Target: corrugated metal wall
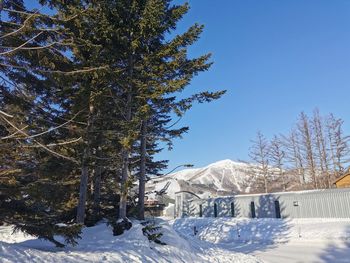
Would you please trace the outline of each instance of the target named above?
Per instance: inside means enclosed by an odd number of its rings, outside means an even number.
[[[344,189],[336,189],[318,190],[293,192],[266,194],[242,195],[195,200],[184,195],[180,196],[182,204],[175,207],[182,207],[183,211],[176,216],[200,216],[200,205],[203,217],[215,217],[214,208],[216,203],[218,217],[239,217],[276,218],[280,217],[285,218],[350,218],[350,188]]]

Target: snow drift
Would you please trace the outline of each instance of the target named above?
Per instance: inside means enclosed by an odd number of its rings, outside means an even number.
[[[194,246],[190,241],[179,236],[165,220],[158,219],[157,223],[162,226],[163,237],[160,239],[168,245],[160,245],[150,242],[142,233],[142,225],[136,221],[133,222],[133,227],[122,235],[117,237],[112,235],[112,229],[103,223],[93,227],[83,229],[82,238],[77,247],[67,247],[63,249],[59,249],[49,242],[36,239],[30,236],[25,236],[21,233],[17,233],[11,236],[12,228],[8,226],[0,226],[0,262],[8,263],[35,262],[53,262],[57,263],[84,262],[249,262],[259,262],[255,257],[213,247],[212,249],[207,251],[197,244]]]

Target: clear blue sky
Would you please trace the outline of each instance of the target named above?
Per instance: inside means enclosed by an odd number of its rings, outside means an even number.
[[[180,123],[190,126],[190,132],[181,140],[176,140],[173,152],[165,151],[158,157],[170,160],[169,169],[184,163],[191,163],[198,167],[223,159],[247,159],[250,140],[254,138],[257,130],[261,130],[267,137],[280,133],[285,133],[291,128],[300,112],[310,113],[317,106],[323,115],[331,112],[345,121],[344,129],[350,134],[350,1],[346,0],[331,1],[327,0],[238,0],[189,0],[191,10],[179,25],[178,32],[182,32],[196,21],[206,26],[201,39],[191,49],[190,54],[194,56],[212,51],[214,64],[211,70],[196,77],[188,89],[192,92],[209,89],[226,89],[227,93],[222,99],[210,104],[196,105]]]
[[[227,93],[221,100],[208,104],[197,105],[187,113],[179,124],[190,126],[190,132],[181,140],[177,140],[172,151],[165,151],[159,155],[159,159],[169,159],[169,170],[181,164],[192,163],[197,168],[222,159],[248,159],[248,151],[251,141],[259,129],[269,138],[274,134],[285,133],[291,128],[300,112],[311,113],[317,106],[323,114],[333,113],[345,121],[345,132],[350,133],[350,0],[216,0],[189,0],[191,9],[180,23],[177,32],[182,32],[196,22],[204,24],[205,28],[201,39],[190,50],[190,56],[197,56],[209,52],[213,53],[214,64],[210,70],[196,77],[185,94],[190,94],[203,90],[213,90],[226,89]],[[33,7],[33,3],[26,1],[29,7]],[[183,0],[177,0],[173,3],[183,3]]]

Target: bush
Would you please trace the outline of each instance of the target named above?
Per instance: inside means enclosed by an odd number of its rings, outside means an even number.
[[[154,221],[144,221],[146,222],[141,223],[144,227],[142,228],[143,234],[147,237],[150,242],[154,242],[161,245],[167,245],[159,239],[164,235],[159,231],[161,230],[161,226],[157,226]]]
[[[116,221],[112,221],[110,224],[112,225],[113,229],[113,235],[116,236],[123,234],[125,230],[129,230],[132,226],[132,224],[130,220],[126,218],[127,219],[120,219]]]

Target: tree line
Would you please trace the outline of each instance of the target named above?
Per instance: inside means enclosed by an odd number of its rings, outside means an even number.
[[[145,183],[150,175],[159,175],[167,166],[167,160],[156,160],[154,156],[165,148],[171,149],[173,140],[182,137],[189,127],[178,127],[178,120],[196,103],[210,102],[221,97],[225,91],[205,91],[186,96],[182,93],[196,75],[209,69],[211,65],[210,54],[194,57],[189,57],[188,48],[198,40],[203,29],[202,25],[194,24],[181,34],[176,33],[176,25],[189,10],[189,4],[174,4],[169,0],[127,0],[79,1],[49,0],[31,1],[41,8],[31,10],[20,0],[2,0],[0,4],[1,19],[0,38],[0,223],[15,225],[16,229],[51,241],[58,246],[65,245],[55,240],[54,235],[62,235],[68,243],[75,244],[83,225],[93,225],[102,218],[107,218],[113,227],[114,234],[121,234],[132,225],[127,217],[144,218]]]
[[[274,135],[270,141],[259,131],[252,143],[249,151],[250,161],[254,164],[249,168],[252,179],[252,192],[266,192],[308,189],[317,189],[332,188],[334,180],[342,176],[350,164],[350,136],[344,133],[343,128],[344,121],[331,114],[322,117],[318,109],[315,109],[311,117],[301,112],[295,125],[288,134],[284,134]]]

